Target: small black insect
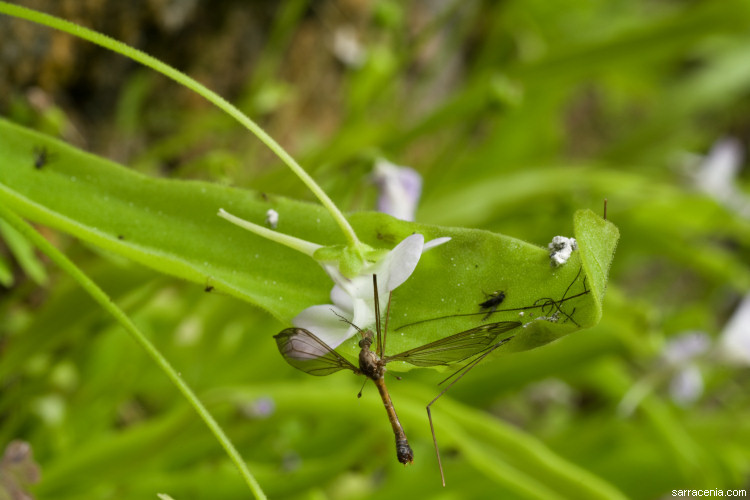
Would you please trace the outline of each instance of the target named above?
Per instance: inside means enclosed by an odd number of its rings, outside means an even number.
[[[124,240],[124,236],[120,234],[116,237],[120,240]]]
[[[499,290],[488,294],[485,292],[486,300],[478,304],[482,312],[487,311],[487,313],[482,319],[485,320],[491,316],[495,312],[498,307],[504,300],[506,296],[504,292]]]
[[[204,291],[208,293],[214,290],[215,287],[211,285],[207,285],[204,289]]]
[[[51,160],[51,156],[48,149],[44,147],[35,147],[33,151],[34,159],[34,167],[39,170],[43,168]]]

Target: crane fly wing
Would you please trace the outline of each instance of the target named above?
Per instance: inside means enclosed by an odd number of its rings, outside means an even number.
[[[343,369],[347,369],[359,374],[359,371],[354,365],[332,349],[315,335],[307,330],[300,328],[288,328],[274,336],[279,350],[284,359],[292,366],[311,375],[318,376],[325,376]]]
[[[479,326],[392,356],[386,356],[386,362],[395,361],[401,361],[421,367],[444,365],[464,360],[486,349],[493,344],[499,335],[512,330],[523,325],[518,321],[505,321]]]

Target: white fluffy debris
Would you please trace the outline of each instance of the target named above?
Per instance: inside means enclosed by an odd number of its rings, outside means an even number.
[[[265,221],[267,226],[268,226],[272,229],[276,229],[278,225],[279,218],[279,214],[273,209],[269,209],[266,213],[266,217]]]
[[[577,243],[575,238],[569,238],[562,236],[555,236],[548,245],[550,259],[553,266],[556,267],[560,266],[566,263],[572,254],[573,251],[577,250]]]

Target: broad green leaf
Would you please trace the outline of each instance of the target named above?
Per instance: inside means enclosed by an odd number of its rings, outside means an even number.
[[[312,305],[328,303],[332,282],[313,259],[233,226],[215,215],[221,207],[245,219],[262,225],[267,209],[274,208],[280,215],[277,231],[324,245],[342,244],[343,237],[322,207],[272,195],[200,182],[151,178],[5,121],[0,121],[0,200],[31,220],[57,229],[158,270],[237,297],[260,307],[287,324],[302,310]],[[575,230],[580,248],[563,267],[551,267],[548,250],[510,237],[474,229],[451,228],[406,222],[378,213],[355,213],[349,218],[361,240],[375,248],[389,249],[414,232],[424,233],[426,240],[449,235],[453,240],[424,254],[414,275],[393,294],[387,352],[395,353],[494,321],[523,321],[506,349],[516,351],[537,347],[580,328],[595,325],[601,316],[601,300],[618,235],[616,227],[585,210],[575,216]],[[503,290],[507,298],[486,321],[478,305],[486,299],[486,293]],[[47,148],[50,161],[39,169],[34,166],[34,149]],[[426,322],[400,329],[405,324],[456,314],[463,316]],[[578,296],[560,304],[559,311],[552,301]],[[557,322],[542,320],[558,312]]]

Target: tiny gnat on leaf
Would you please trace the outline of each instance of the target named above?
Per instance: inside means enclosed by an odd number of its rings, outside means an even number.
[[[573,251],[577,250],[577,243],[575,238],[569,238],[562,236],[555,236],[548,245],[550,259],[553,267],[557,267],[566,263],[572,254]]]
[[[265,221],[267,226],[268,226],[272,229],[276,229],[278,225],[279,219],[279,214],[273,209],[269,209],[266,213],[266,217]]]
[[[46,147],[42,146],[43,147],[35,147],[33,150],[34,162],[34,168],[38,170],[43,168],[44,166],[48,164],[51,159],[51,155],[49,151]]]

